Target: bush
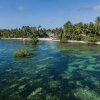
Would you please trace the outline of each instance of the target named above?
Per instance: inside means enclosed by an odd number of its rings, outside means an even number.
[[[97,37],[93,36],[86,36],[84,39],[85,42],[86,40],[87,44],[95,44],[95,42],[99,41]]]
[[[68,39],[64,37],[60,39],[61,44],[62,43],[64,43],[68,42]]]
[[[26,49],[21,49],[17,51],[16,51],[14,55],[14,57],[31,57],[32,55],[32,53]]]
[[[38,41],[38,39],[36,38],[32,38],[31,43],[33,44],[31,45],[36,45]]]

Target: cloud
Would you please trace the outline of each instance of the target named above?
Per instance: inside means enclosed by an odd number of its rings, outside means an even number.
[[[21,12],[25,11],[26,8],[23,6],[18,6],[17,9],[17,11]]]
[[[96,5],[98,6],[91,6],[93,7],[89,6],[84,6],[79,9],[79,10],[84,11],[100,11],[100,5]]]
[[[99,11],[100,11],[100,5],[96,6],[94,6],[93,9]]]
[[[72,17],[75,19],[81,19],[79,18],[81,17],[77,16]]]
[[[93,10],[91,7],[87,6],[84,6],[82,7],[78,10],[84,11],[88,11]]]

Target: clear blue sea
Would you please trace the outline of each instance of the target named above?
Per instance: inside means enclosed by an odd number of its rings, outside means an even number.
[[[100,100],[100,45],[89,45],[83,44],[69,43],[49,42],[39,42],[37,46],[33,49],[32,47],[27,44],[29,43],[24,41],[18,40],[0,40],[0,100]],[[14,53],[17,49],[18,50],[22,48],[26,48],[32,51],[34,55],[30,58],[25,58],[15,59],[14,57]]]

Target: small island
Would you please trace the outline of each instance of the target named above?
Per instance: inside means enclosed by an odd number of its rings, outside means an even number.
[[[26,48],[22,48],[22,49],[17,50],[14,55],[15,58],[19,58],[32,57],[33,53]],[[33,48],[35,48],[37,44],[38,40],[36,37],[32,37],[31,39],[30,37],[30,42],[27,44],[29,45]]]
[[[15,58],[20,58],[27,57],[31,57],[32,55],[33,54],[26,49],[24,47],[23,49],[17,50],[14,55]]]
[[[3,39],[16,39],[29,40],[33,37],[35,39],[36,39],[35,41],[37,42],[37,39],[40,40],[59,41],[63,43],[70,42],[92,44],[100,44],[100,17],[98,17],[95,19],[95,23],[91,22],[89,23],[85,23],[79,22],[81,23],[74,24],[69,21],[65,23],[63,27],[58,28],[54,29],[47,29],[43,28],[40,26],[36,27],[24,26],[22,28],[18,29],[13,29],[9,30],[7,29],[3,29],[1,30],[0,28],[0,38]]]

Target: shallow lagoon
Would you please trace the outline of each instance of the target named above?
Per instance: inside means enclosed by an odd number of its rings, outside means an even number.
[[[17,59],[13,58],[13,55],[15,51],[21,48],[25,47],[32,50],[32,49],[27,43],[20,40],[0,40],[0,100],[100,100],[100,45],[94,45],[90,46],[83,44],[67,43],[65,44],[57,42],[39,42],[37,46],[33,51],[33,57],[31,58]]]

